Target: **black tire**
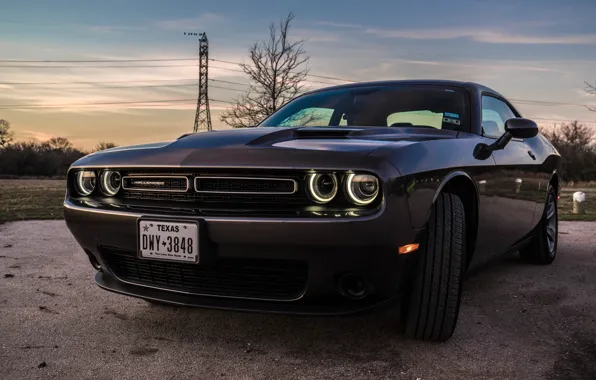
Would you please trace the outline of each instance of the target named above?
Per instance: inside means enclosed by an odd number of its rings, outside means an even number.
[[[462,281],[465,259],[465,214],[463,204],[458,196],[448,193],[442,193],[438,196],[431,213],[425,238],[423,242],[410,294],[404,301],[405,311],[405,335],[409,338],[430,341],[446,341],[452,336],[455,330],[461,301]]]
[[[540,221],[536,227],[532,239],[528,244],[520,250],[520,255],[523,260],[530,263],[538,265],[549,265],[555,260],[557,252],[558,238],[558,220],[557,197],[554,188],[549,186],[542,216]]]

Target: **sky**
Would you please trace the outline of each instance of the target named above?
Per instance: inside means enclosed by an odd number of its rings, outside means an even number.
[[[269,24],[278,22],[291,11],[296,15],[289,36],[304,40],[310,73],[306,85],[311,89],[348,82],[320,77],[325,76],[356,81],[399,79],[448,79],[472,81],[489,86],[511,99],[525,117],[532,118],[542,125],[553,125],[572,120],[596,123],[596,112],[589,111],[584,105],[596,107],[596,96],[585,92],[585,81],[596,84],[596,0],[518,0],[408,1],[385,0],[367,1],[335,0],[294,2],[265,0],[227,1],[82,0],[77,2],[70,0],[0,0],[0,118],[10,121],[17,138],[45,140],[55,136],[67,137],[78,147],[90,149],[101,140],[123,145],[169,140],[192,131],[197,92],[197,37],[186,36],[184,32],[206,32],[210,42],[209,65],[211,112],[214,130],[226,128],[218,116],[246,88],[247,78],[236,64],[220,62],[248,62],[247,49],[257,41],[267,38]],[[45,61],[160,60],[139,62],[38,62]]]

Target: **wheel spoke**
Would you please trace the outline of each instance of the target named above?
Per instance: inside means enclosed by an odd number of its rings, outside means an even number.
[[[548,250],[551,255],[554,254],[557,236],[557,228],[556,205],[556,201],[552,195],[550,195],[547,200],[546,215],[546,231],[546,241],[548,248]]]
[[[549,197],[548,201],[547,212],[547,220],[548,220],[552,219],[555,215],[555,210],[556,212],[555,206],[556,208],[555,203],[552,197]]]

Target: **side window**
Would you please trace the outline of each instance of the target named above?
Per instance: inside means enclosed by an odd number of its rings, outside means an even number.
[[[302,110],[292,115],[284,120],[280,125],[292,127],[293,126],[328,126],[334,111],[334,109],[324,108],[311,107]]]
[[[500,137],[505,131],[505,121],[516,116],[514,114],[507,104],[496,98],[489,96],[482,96],[482,126],[484,135],[490,137]]]

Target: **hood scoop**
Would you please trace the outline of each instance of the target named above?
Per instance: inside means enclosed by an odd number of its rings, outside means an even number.
[[[248,146],[271,145],[285,141],[305,139],[336,139],[347,138],[353,134],[361,132],[364,129],[360,129],[341,127],[336,128],[332,127],[298,127],[296,128],[284,128],[274,132],[264,135],[253,140],[247,144]]]
[[[294,130],[294,134],[296,138],[314,138],[318,139],[325,138],[330,138],[334,139],[347,137],[353,133],[362,131],[362,129],[358,129],[342,127],[336,128],[315,127],[309,128],[307,127]]]

